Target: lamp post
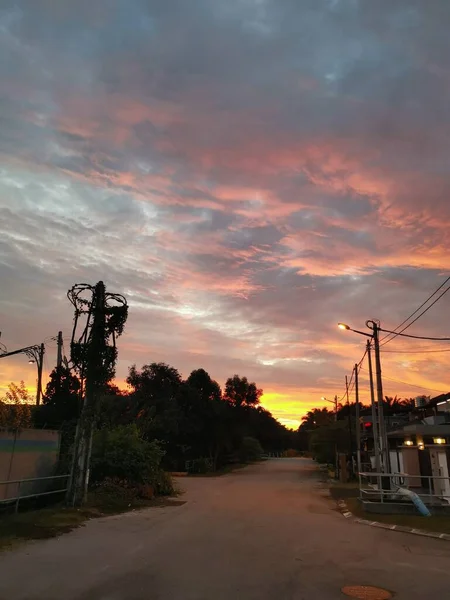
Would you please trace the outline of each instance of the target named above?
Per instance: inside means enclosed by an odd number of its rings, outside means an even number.
[[[334,400],[330,400],[323,396],[321,399],[322,401],[326,401],[333,404],[334,406],[334,411],[335,421],[337,421],[338,403],[338,399],[337,394],[334,398]]]
[[[30,346],[26,347],[10,352],[4,352],[0,354],[0,358],[4,358],[10,356],[18,354],[25,354],[29,359],[29,364],[37,364],[37,376],[36,405],[39,405],[40,403],[42,392],[42,382],[43,362],[45,351],[45,347],[43,343],[39,345]]]
[[[383,470],[386,474],[390,472],[390,464],[389,449],[387,441],[386,429],[384,422],[383,397],[383,392],[381,370],[380,350],[379,339],[379,332],[381,329],[378,323],[373,320],[367,320],[366,325],[372,332],[371,334],[358,330],[352,328],[348,325],[344,323],[338,323],[338,327],[343,330],[351,331],[358,334],[372,339],[374,343],[376,376],[377,388],[378,414],[380,448],[383,459]],[[369,368],[371,371],[371,362],[369,362]],[[375,424],[374,426],[374,437],[375,435]]]
[[[335,422],[337,422],[338,404],[338,397],[339,396],[335,395],[334,400],[330,400],[323,396],[322,395],[321,400],[326,401],[333,404],[334,406],[334,412]],[[335,447],[335,478],[339,480],[339,461],[338,446],[336,442]]]

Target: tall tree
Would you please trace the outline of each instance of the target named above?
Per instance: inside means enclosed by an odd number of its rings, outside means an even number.
[[[220,386],[216,381],[212,380],[209,374],[204,369],[200,368],[201,369],[193,370],[186,381],[186,383],[195,389],[203,400],[219,400],[222,398],[222,394]]]
[[[63,422],[70,421],[79,417],[80,409],[80,384],[79,379],[75,376],[65,367],[56,367],[51,373],[44,397],[43,402],[41,419],[47,420],[51,427],[58,428]]]
[[[225,388],[225,395],[224,393],[225,400],[233,406],[239,407],[244,406],[254,406],[258,404],[263,393],[263,390],[258,388],[254,382],[250,383],[246,377],[241,377],[236,374],[234,376],[226,381]]]
[[[140,372],[134,364],[130,369],[127,383],[131,387],[130,400],[135,417],[140,428],[148,439],[155,437],[161,439],[171,438],[178,433],[180,417],[178,398],[182,382],[181,376],[177,370],[164,363],[152,363],[143,366]]]

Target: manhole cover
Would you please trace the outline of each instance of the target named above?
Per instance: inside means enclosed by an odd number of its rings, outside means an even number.
[[[362,600],[387,600],[393,597],[391,592],[383,589],[371,586],[345,586],[341,591],[346,595],[350,597]]]

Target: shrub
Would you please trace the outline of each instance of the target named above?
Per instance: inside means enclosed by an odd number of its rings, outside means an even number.
[[[260,459],[263,453],[263,450],[258,440],[254,438],[250,437],[244,437],[241,444],[239,452],[239,457],[242,462],[250,462],[255,461]]]
[[[91,464],[91,480],[93,484],[106,481],[120,482],[127,482],[126,485],[137,489],[143,485],[149,485],[153,487],[156,493],[167,494],[172,493],[173,489],[170,478],[161,468],[161,462],[164,452],[157,441],[148,442],[142,438],[136,425],[132,424],[111,429],[105,429],[97,432],[94,437]]]
[[[213,471],[213,460],[206,458],[197,458],[186,463],[186,469],[189,474],[205,474]]]

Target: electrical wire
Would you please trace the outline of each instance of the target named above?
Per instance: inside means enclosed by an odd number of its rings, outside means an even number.
[[[398,332],[395,337],[399,336],[408,338],[424,340],[439,341],[450,341],[450,337],[439,338],[437,337],[419,336]],[[379,329],[382,331],[386,331],[387,330]],[[385,344],[389,342],[385,342],[386,343],[381,346],[387,345]],[[448,289],[450,290],[450,285]],[[392,340],[387,340],[390,341]]]
[[[408,354],[416,354],[435,353],[443,353],[450,352],[450,349],[446,349],[434,350],[426,349],[424,350],[405,351],[397,350],[382,350],[381,353]]]
[[[388,377],[384,375],[383,376],[383,380],[388,380],[397,383],[406,385],[420,389],[429,391],[433,391],[443,393],[445,394],[449,392],[433,388],[427,387],[422,386],[403,381]]]
[[[380,340],[381,345],[385,345],[394,339],[404,331],[412,325],[426,313],[430,309],[450,290],[450,286],[430,305],[410,323],[408,324],[397,334],[396,332],[421,310],[450,280],[450,276],[414,311],[414,312],[398,326],[396,327],[394,331]],[[393,337],[389,337],[392,333],[396,333]]]

